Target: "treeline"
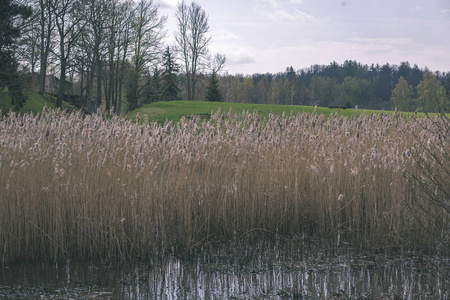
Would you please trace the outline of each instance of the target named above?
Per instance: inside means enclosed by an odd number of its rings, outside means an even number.
[[[267,104],[333,106],[375,109],[388,109],[434,111],[443,108],[442,103],[448,103],[450,85],[450,73],[431,72],[403,61],[400,65],[363,65],[350,59],[342,64],[316,65],[300,70],[288,67],[285,72],[247,75],[220,73],[226,61],[225,55],[210,53],[209,19],[206,13],[195,1],[188,4],[184,1],[179,3],[174,16],[177,20],[178,30],[175,34],[175,45],[170,47],[164,43],[167,32],[165,28],[167,17],[160,15],[159,7],[151,0],[8,0],[1,2],[0,43],[0,92],[8,91],[16,108],[24,104],[25,99],[21,93],[24,74],[30,74],[38,81],[37,85],[40,93],[47,92],[49,77],[58,79],[56,107],[61,107],[65,94],[77,95],[84,102],[117,113],[134,110],[140,106],[157,101],[182,100],[197,100],[243,102]]]
[[[341,64],[334,62],[328,65],[314,65],[308,68],[295,71],[292,67],[287,68],[285,72],[274,74],[255,74],[250,76],[238,75],[221,75],[220,80],[220,85],[225,101],[271,104],[331,106],[350,107],[357,107],[372,109],[392,109],[397,108],[404,111],[435,111],[448,101],[450,86],[450,73],[431,72],[427,68],[421,69],[416,65],[412,66],[407,62],[403,62],[399,65],[365,65],[349,60]]]

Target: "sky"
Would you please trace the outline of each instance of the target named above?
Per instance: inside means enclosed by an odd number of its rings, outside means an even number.
[[[314,64],[327,65],[334,61],[341,64],[346,60],[355,60],[363,64],[386,64],[397,65],[406,60],[412,65],[417,64],[421,69],[426,67],[433,71],[450,72],[450,0],[195,0],[203,8],[209,17],[210,34],[212,38],[209,48],[212,54],[218,53],[225,54],[227,60],[224,70],[230,74],[279,73],[291,66],[296,70],[307,68]],[[177,25],[175,16],[178,0],[153,0],[159,6],[160,14],[167,16],[167,43],[172,46],[175,42],[174,36],[177,29]]]

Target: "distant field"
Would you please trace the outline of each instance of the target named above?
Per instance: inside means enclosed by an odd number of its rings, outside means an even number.
[[[220,102],[188,101],[172,101],[168,102],[158,102],[147,105],[129,113],[128,117],[134,120],[137,114],[142,118],[147,115],[150,122],[154,122],[163,123],[167,120],[178,121],[183,117],[189,117],[192,115],[200,115],[208,119],[212,111],[215,112],[220,108],[222,112],[228,112],[231,108],[233,112],[238,113],[243,112],[247,112],[251,113],[256,112],[263,117],[268,116],[269,113],[282,115],[283,111],[287,116],[291,114],[296,115],[300,113],[311,113],[315,110],[313,106],[283,105],[246,104],[242,103]],[[339,115],[349,116],[355,115],[355,109],[341,109],[321,107],[317,107],[317,113],[327,116],[336,113],[339,109]],[[372,113],[372,110],[358,109],[357,113],[358,117],[364,110],[367,113]],[[382,111],[373,111],[379,113]]]
[[[163,123],[167,120],[174,121],[178,121],[183,117],[188,118],[193,115],[199,115],[208,120],[212,112],[217,112],[219,108],[224,112],[228,112],[231,108],[234,113],[250,112],[251,113],[256,112],[263,117],[267,117],[270,113],[280,115],[284,113],[288,116],[292,113],[294,116],[300,113],[311,113],[315,110],[314,106],[284,105],[249,104],[243,103],[221,102],[190,101],[170,101],[166,102],[157,102],[144,106],[133,111],[128,114],[129,119],[134,120],[138,112],[142,120],[146,114],[150,122],[154,122]],[[47,94],[42,95],[37,92],[31,91],[24,91],[27,98],[26,105],[19,110],[21,114],[29,112],[36,113],[42,112],[44,105],[54,110],[56,100],[54,96]],[[327,117],[332,113],[334,114],[339,111],[339,115],[346,116],[360,115],[364,111],[368,114],[374,112],[377,114],[382,111],[376,110],[372,110],[358,109],[357,113],[352,109],[341,109],[322,107],[317,107],[317,112],[320,116],[322,114]],[[0,108],[4,116],[11,110],[11,100],[8,94],[4,92],[0,92]],[[63,109],[74,109],[71,105],[63,101]]]

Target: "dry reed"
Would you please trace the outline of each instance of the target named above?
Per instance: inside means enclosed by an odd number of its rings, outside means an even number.
[[[333,244],[347,244],[362,250],[421,249],[429,253],[436,253],[436,247],[448,233],[434,227],[426,214],[418,213],[413,204],[414,187],[403,174],[418,172],[411,152],[417,140],[413,133],[426,145],[439,134],[427,128],[435,124],[424,118],[406,120],[399,114],[363,115],[351,118],[302,114],[295,116],[270,116],[262,121],[257,114],[241,113],[213,113],[210,120],[203,121],[195,117],[178,122],[135,124],[119,117],[106,118],[100,114],[84,117],[76,113],[70,115],[45,109],[39,116],[11,114],[0,121],[0,261],[79,259],[143,259],[170,252],[178,253],[208,245],[229,244],[261,230],[293,241],[308,237],[323,238]],[[448,215],[440,215],[440,222],[448,224]]]

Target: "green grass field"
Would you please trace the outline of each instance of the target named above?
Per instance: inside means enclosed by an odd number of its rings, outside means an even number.
[[[128,117],[134,121],[138,112],[142,120],[146,114],[150,122],[154,122],[163,123],[167,120],[172,121],[178,121],[183,117],[189,117],[192,115],[200,115],[208,118],[212,112],[216,112],[220,108],[222,112],[228,112],[231,108],[233,112],[237,113],[244,112],[256,112],[265,118],[269,113],[281,115],[285,113],[287,116],[291,114],[296,115],[300,113],[312,113],[316,107],[310,106],[286,105],[244,104],[246,103],[217,102],[193,101],[171,101],[169,102],[157,102],[144,106],[129,113]],[[317,114],[323,114],[327,117],[332,113],[340,112],[338,114],[349,117],[356,114],[354,109],[332,109],[324,107],[317,107]],[[378,114],[382,111],[358,109],[356,115],[360,115],[364,111],[368,114],[374,112]]]
[[[249,112],[251,113],[256,112],[263,117],[267,117],[270,113],[280,115],[284,113],[288,116],[292,113],[294,116],[300,113],[310,113],[314,112],[315,106],[283,105],[277,105],[255,104],[224,102],[186,101],[170,101],[166,102],[157,102],[144,106],[133,111],[128,114],[129,119],[134,121],[138,112],[142,121],[146,114],[150,122],[164,123],[166,120],[178,122],[182,117],[189,117],[193,115],[199,115],[208,120],[212,112],[217,112],[219,108],[225,113],[232,109],[234,113]],[[18,112],[22,114],[28,112],[37,113],[42,112],[44,105],[54,110],[56,100],[54,96],[47,94],[42,95],[37,92],[31,91],[23,91],[27,98],[26,104]],[[358,109],[357,113],[352,109],[332,109],[325,107],[317,107],[316,113],[325,115],[326,117],[339,111],[339,115],[350,117],[356,114],[358,116],[365,111],[367,115],[373,112],[377,114],[382,111]],[[11,108],[11,101],[9,95],[5,92],[0,92],[0,106],[3,115],[7,115]],[[74,109],[70,104],[63,102],[63,109]]]
[[[256,112],[263,117],[268,116],[269,113],[282,115],[283,111],[287,115],[291,114],[296,115],[304,112],[311,113],[315,110],[313,106],[279,105],[249,104],[242,103],[222,102],[188,101],[172,101],[168,102],[157,102],[142,107],[132,112],[127,116],[134,120],[138,112],[141,117],[148,116],[150,122],[155,121],[159,123],[163,123],[167,120],[178,121],[183,117],[189,117],[192,115],[199,115],[207,117],[213,112],[215,112],[220,108],[222,112],[228,112],[231,108],[234,113],[247,112]],[[337,111],[337,109],[333,109],[318,107],[316,113],[328,115]],[[356,113],[353,109],[340,110],[340,114],[349,116]]]

